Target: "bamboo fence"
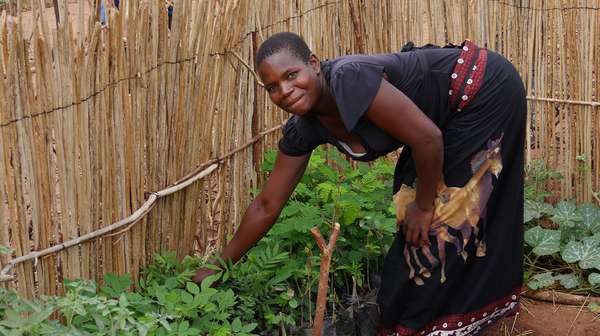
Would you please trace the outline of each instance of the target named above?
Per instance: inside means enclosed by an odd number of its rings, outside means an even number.
[[[31,1],[34,20],[31,34],[24,33],[22,14],[0,16],[0,244],[14,248],[13,256],[0,256],[0,265],[6,265],[10,259],[63,244],[116,223],[127,224],[89,241],[15,265],[15,281],[1,283],[27,296],[62,293],[62,278],[101,278],[104,273],[137,273],[157,252],[175,250],[179,256],[219,248],[233,231],[250,199],[250,190],[261,185],[260,166],[265,149],[273,148],[279,136],[278,128],[287,116],[271,104],[251,70],[257,45],[272,33],[282,31],[299,32],[322,59],[352,53],[397,52],[408,39],[418,44],[460,42],[467,37],[507,56],[521,73],[529,95],[527,159],[543,158],[549,166],[562,172],[565,178],[552,186],[558,196],[590,202],[592,190],[600,190],[600,123],[598,73],[600,66],[600,0],[379,0],[270,0],[177,0],[170,30],[163,0],[121,1],[121,10],[109,9],[107,26],[100,26],[95,15],[82,14],[97,4],[97,0],[74,6],[58,0],[61,22],[57,25],[42,14],[42,0]],[[156,192],[185,181],[190,186],[159,199]],[[213,163],[218,165],[215,171],[191,184],[191,177]],[[140,219],[120,223],[142,206],[150,204]]]

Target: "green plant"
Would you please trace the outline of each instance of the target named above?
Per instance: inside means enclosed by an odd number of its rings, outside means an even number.
[[[299,273],[302,265],[295,259],[291,258],[288,252],[282,251],[276,242],[260,244],[248,253],[243,262],[236,265],[226,264],[221,287],[233,289],[241,301],[237,308],[237,315],[248,321],[258,320],[263,321],[262,330],[276,329],[282,325],[294,326],[299,319],[300,315],[296,309],[299,305],[296,296],[295,283],[289,280]]]
[[[0,245],[0,255],[8,255],[12,253],[13,251],[14,250],[10,248],[2,245]]]
[[[559,174],[547,169],[543,162],[539,161],[528,167],[526,178],[526,198],[524,206],[525,238],[526,253],[525,258],[525,278],[528,286],[533,289],[541,289],[559,285],[565,290],[577,293],[591,293],[600,294],[600,210],[596,205],[589,203],[576,205],[574,201],[561,201],[554,206],[545,202],[545,198],[552,194],[543,189],[549,179],[558,178]]]
[[[534,290],[554,288],[577,294],[600,294],[600,210],[595,204],[587,203],[577,205],[573,200],[563,200],[554,205],[547,203],[546,199],[553,194],[545,189],[552,180],[562,178],[560,174],[547,168],[543,161],[534,161],[526,168],[525,186],[524,222],[525,226],[525,266],[524,275],[527,286]],[[589,169],[584,156],[580,156],[576,159],[581,165],[582,170]],[[599,309],[594,306],[589,306],[589,310]]]
[[[352,168],[348,162],[336,151],[317,150],[313,153],[307,170],[277,222],[269,233],[268,239],[279,241],[283,248],[296,255],[302,255],[307,246],[315,253],[316,247],[309,232],[311,227],[316,226],[326,235],[330,232],[332,223],[339,222],[342,226],[342,232],[337,244],[333,264],[341,267],[334,270],[334,278],[338,278],[337,282],[350,281],[352,275],[363,278],[367,271],[377,271],[382,257],[392,241],[396,231],[395,214],[391,201],[391,196],[394,167],[392,163],[386,160],[379,160],[372,164],[358,163],[356,168]],[[274,155],[267,155],[265,167],[270,167]],[[354,272],[357,268],[363,268],[362,274]],[[349,267],[347,266],[360,263],[361,267]]]
[[[61,297],[43,297],[32,300],[21,299],[15,292],[0,289],[0,335],[104,335],[108,336],[135,335],[154,335],[158,336],[175,335],[228,335],[249,336],[256,327],[255,323],[243,321],[235,315],[235,306],[238,299],[231,289],[216,289],[211,287],[220,276],[220,273],[205,279],[200,286],[189,281],[189,275],[200,263],[199,259],[187,257],[181,263],[176,260],[173,253],[169,253],[164,256],[157,256],[155,263],[148,267],[135,292],[125,291],[133,283],[128,275],[121,276],[107,275],[104,279],[104,285],[98,290],[95,284],[87,280],[65,281],[66,294]],[[47,320],[53,313],[57,313],[61,320]]]
[[[552,195],[546,188],[549,182],[563,178],[562,174],[558,172],[548,168],[543,160],[534,160],[528,164],[525,169],[525,199],[534,202],[543,202],[545,198]]]
[[[66,294],[61,297],[45,297],[29,301],[18,297],[14,292],[0,290],[0,335],[243,335],[250,335],[255,329],[260,334],[310,323],[314,310],[319,270],[319,254],[309,230],[316,225],[325,236],[329,234],[333,222],[341,222],[342,229],[333,258],[331,302],[338,303],[340,294],[353,294],[370,289],[369,275],[379,271],[384,253],[392,242],[396,230],[395,215],[391,203],[392,163],[383,159],[370,165],[360,163],[354,168],[335,151],[318,150],[313,153],[306,172],[277,222],[267,236],[245,255],[242,261],[234,265],[220,261],[220,268],[206,264],[197,258],[187,257],[179,261],[173,252],[155,256],[155,261],[144,270],[135,286],[129,275],[118,276],[107,274],[100,286],[82,280],[65,282]],[[204,280],[200,286],[189,281],[199,266],[212,267],[219,272]],[[268,174],[274,161],[275,153],[267,153],[263,167]],[[54,312],[59,319],[47,320]],[[7,248],[1,251],[11,253]]]
[[[275,243],[290,255],[290,269],[296,269],[289,278],[288,283],[296,288],[295,292],[300,306],[300,321],[310,321],[314,307],[319,260],[317,248],[309,232],[310,228],[317,226],[324,235],[329,235],[333,222],[339,222],[342,227],[333,258],[331,274],[333,286],[337,290],[331,292],[331,300],[337,302],[339,294],[353,294],[353,289],[365,291],[370,289],[370,274],[378,272],[382,264],[383,256],[393,240],[396,230],[395,212],[392,206],[392,186],[394,167],[390,161],[383,159],[370,164],[358,163],[354,168],[335,150],[319,150],[314,151],[304,175],[277,221],[269,233],[258,245],[256,249],[262,249]],[[264,157],[263,170],[268,174],[273,166],[276,152],[270,152]],[[245,263],[253,259],[251,250]]]

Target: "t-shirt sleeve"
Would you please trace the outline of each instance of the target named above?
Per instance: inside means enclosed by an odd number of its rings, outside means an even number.
[[[309,123],[304,117],[292,116],[286,123],[283,128],[283,135],[279,141],[278,146],[279,150],[283,153],[290,156],[302,156],[310,153],[317,147],[325,142],[324,140],[314,126]]]
[[[337,105],[340,115],[348,131],[352,130],[371,104],[380,87],[384,71],[384,67],[377,64],[358,62],[352,62],[341,65],[336,69],[333,69],[331,79],[331,89]]]

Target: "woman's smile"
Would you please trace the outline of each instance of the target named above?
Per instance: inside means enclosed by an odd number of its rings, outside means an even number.
[[[321,95],[321,84],[318,77],[319,67],[319,63],[317,59],[313,57],[306,63],[285,49],[266,58],[258,67],[258,72],[263,82],[271,100],[279,107],[288,112],[297,115],[304,115],[313,109]]]
[[[288,100],[288,102],[285,107],[286,110],[290,110],[291,109],[296,105],[301,102],[301,101],[304,96],[303,95],[299,95],[296,97]]]

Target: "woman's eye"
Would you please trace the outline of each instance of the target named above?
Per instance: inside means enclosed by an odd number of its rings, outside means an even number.
[[[274,93],[276,91],[276,87],[274,86],[268,86],[266,89],[266,91],[270,94]]]
[[[290,72],[287,77],[289,79],[295,79],[297,76],[297,72],[293,71],[295,72]]]

